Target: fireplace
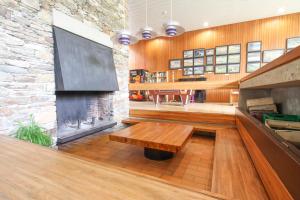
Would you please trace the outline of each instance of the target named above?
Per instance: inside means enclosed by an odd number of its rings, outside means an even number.
[[[56,97],[57,131],[58,144],[64,143],[114,126],[116,123],[113,119],[113,99],[114,91],[119,90],[115,67],[113,58],[113,54],[111,46],[106,46],[96,41],[85,38],[85,35],[78,35],[59,27],[53,26],[54,40],[54,50]]]
[[[113,121],[113,108],[112,104],[113,92],[56,92],[57,100],[56,99],[57,115],[57,119],[58,143],[64,143],[105,129],[116,125],[116,122]]]

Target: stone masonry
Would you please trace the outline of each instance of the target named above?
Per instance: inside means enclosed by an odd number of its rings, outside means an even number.
[[[125,16],[127,16],[127,6],[125,9],[121,0],[1,0],[0,3],[0,134],[11,134],[15,132],[18,122],[27,122],[31,113],[35,118],[43,127],[52,132],[54,137],[56,136],[56,119],[54,69],[53,41],[52,32],[52,8],[53,8],[98,29],[103,32],[111,36],[115,30],[122,28],[122,23]],[[128,48],[120,45],[114,45],[114,57],[120,90],[113,95],[114,118],[118,122],[128,115],[129,104],[128,99]]]

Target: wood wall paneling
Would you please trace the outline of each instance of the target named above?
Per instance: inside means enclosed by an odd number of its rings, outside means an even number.
[[[190,49],[203,48],[207,49],[222,45],[241,44],[241,68],[240,73],[226,75],[222,74],[206,73],[205,76],[208,80],[238,80],[247,75],[246,70],[246,48],[247,42],[254,41],[262,41],[262,50],[282,48],[285,48],[286,43],[286,39],[291,37],[300,36],[300,13],[293,14],[257,20],[233,24],[187,32],[182,35],[173,38],[163,37],[147,41],[141,41],[134,45],[130,46],[130,65],[131,69],[145,68],[152,72],[157,71],[168,71],[168,59],[182,58],[183,50]],[[214,91],[210,89],[207,93],[207,101],[213,102],[211,101],[228,102],[229,100],[229,91],[223,90]],[[175,70],[175,79],[182,78],[182,70]],[[190,76],[191,77],[197,77],[200,75]]]

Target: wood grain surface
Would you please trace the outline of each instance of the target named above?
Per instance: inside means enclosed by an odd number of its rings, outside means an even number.
[[[157,71],[168,71],[169,59],[177,59],[183,57],[183,50],[202,48],[214,48],[218,46],[234,44],[241,44],[241,66],[240,73],[226,75],[222,74],[206,73],[204,74],[208,81],[227,80],[227,81],[238,80],[249,74],[250,73],[246,73],[246,59],[247,43],[253,41],[262,41],[262,50],[279,49],[285,49],[286,43],[286,39],[293,37],[300,36],[300,13],[298,13],[250,21],[227,25],[198,30],[187,32],[177,37],[160,37],[152,40],[144,41],[144,40],[134,45],[130,46],[129,65],[133,69],[137,69],[142,68],[147,69],[152,72]],[[207,90],[207,102],[229,102],[229,90]],[[183,78],[181,70],[175,70],[174,73],[175,79]],[[193,76],[188,76],[188,78],[193,77],[198,77],[201,75],[197,75]],[[172,77],[172,71],[169,72],[170,76]]]
[[[152,200],[163,199],[167,200],[172,199],[176,199],[180,200],[185,199],[198,199],[205,200],[220,199],[207,194],[198,193],[169,185],[164,183],[109,167],[97,164],[74,157],[69,154],[57,151],[4,136],[0,136],[0,156],[1,160],[0,171],[0,199],[18,199],[27,200],[38,199],[42,200],[47,199],[61,199],[59,200],[72,199],[80,200],[85,199],[103,199],[110,200],[123,199],[134,200],[139,199]]]
[[[250,157],[245,148],[237,130],[238,129],[225,129],[217,130],[216,135],[215,148],[213,170],[212,182],[212,186],[211,191],[222,194],[232,199],[237,199],[252,200],[256,199],[263,200],[267,200],[268,196],[259,177],[258,173],[257,173]]]
[[[196,82],[175,82],[155,83],[139,83],[129,84],[129,90],[197,90],[218,89],[238,89],[239,85],[237,81],[198,81]]]
[[[167,151],[176,153],[182,149],[188,140],[191,136],[193,131],[193,126],[179,124],[175,124],[156,122],[142,122],[132,126],[113,133],[109,135],[110,140],[125,143],[136,145],[138,146]]]
[[[244,77],[239,81],[243,82],[259,75],[267,72],[274,69],[279,67],[283,65],[291,62],[295,60],[300,58],[300,46],[292,50],[286,54],[267,64],[261,68],[250,74],[245,77]]]
[[[277,174],[257,145],[255,141],[253,140],[248,131],[245,127],[245,124],[240,119],[240,117],[237,117],[237,127],[241,136],[242,139],[250,155],[259,175],[261,179],[270,198],[270,199],[275,200],[279,200],[283,199],[288,200],[294,199],[293,198]],[[258,131],[253,129],[252,129],[254,131]],[[262,134],[264,133],[259,133]]]
[[[129,112],[129,116],[132,117],[147,118],[152,119],[173,120],[192,122],[213,123],[225,124],[229,124],[234,125],[235,123],[235,115],[224,114],[210,113],[194,112],[174,111],[152,110],[130,109]]]

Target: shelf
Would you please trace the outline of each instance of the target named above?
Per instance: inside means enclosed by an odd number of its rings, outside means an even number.
[[[269,195],[274,197],[274,195],[279,199],[292,199],[287,197],[290,195],[296,200],[300,195],[299,187],[300,183],[300,164],[299,150],[295,147],[287,143],[273,132],[256,119],[248,114],[246,111],[237,108],[236,111],[237,127],[246,146],[249,152],[255,166],[264,184]]]
[[[241,79],[240,84],[241,89],[264,88],[264,89],[268,88],[289,87],[294,87],[300,85],[300,46],[280,57],[269,63],[263,67],[245,77]]]

